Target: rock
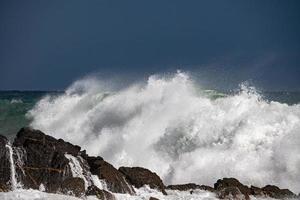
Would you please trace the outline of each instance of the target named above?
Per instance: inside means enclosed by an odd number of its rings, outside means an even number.
[[[251,196],[251,189],[246,186],[240,183],[237,179],[233,178],[222,178],[224,179],[220,179],[214,184],[214,188],[216,191],[218,195],[219,193],[222,197],[223,199],[224,194],[231,193],[237,193],[237,189],[244,195],[244,199],[250,199],[249,196],[250,194]],[[226,188],[229,188],[227,191]]]
[[[125,175],[126,178],[129,182],[130,183],[136,187],[139,188],[145,185],[149,185],[151,189],[157,189],[166,195],[165,187],[162,181],[159,176],[155,173],[154,173],[147,169],[139,167],[120,167],[119,170],[121,172]]]
[[[265,195],[264,191],[260,188],[258,187],[252,186],[250,187],[251,193],[251,195],[256,196],[265,196]]]
[[[7,138],[1,135],[0,136],[0,158],[1,162],[0,167],[0,185],[1,189],[0,190],[4,190],[8,189],[7,183],[8,185],[10,182],[11,169],[9,157],[9,152],[7,146],[6,146],[8,143],[9,142]]]
[[[245,200],[247,199],[244,194],[240,191],[238,187],[234,186],[228,186],[230,187],[225,187],[219,190],[218,190],[216,194],[217,194],[218,198],[222,199],[235,200]],[[250,199],[249,196],[248,199]]]
[[[75,177],[73,178],[68,178],[63,181],[61,185],[61,189],[62,193],[75,196],[78,197],[82,197],[85,193],[85,184],[83,179],[81,178]]]
[[[13,145],[21,151],[21,149],[24,153],[22,160],[22,165],[18,165],[16,166],[18,174],[19,175],[24,188],[38,189],[42,183],[45,187],[46,192],[58,192],[61,188],[61,184],[64,180],[68,178],[72,178],[72,173],[69,164],[69,160],[65,156],[66,153],[75,156],[79,155],[80,147],[71,144],[60,139],[56,139],[50,136],[44,134],[43,132],[29,128],[23,128],[18,132],[13,144]]]
[[[149,200],[159,200],[159,199],[154,197],[150,197]]]
[[[133,187],[126,181],[125,176],[110,164],[103,160],[103,158],[99,157],[87,157],[87,161],[90,167],[90,170],[92,174],[97,175],[100,179],[104,179],[106,182],[108,189],[113,192],[118,193],[124,193],[133,194],[135,193]]]
[[[90,186],[89,186],[86,192],[86,196],[94,195],[95,196],[99,199],[102,200],[116,200],[115,196],[109,192],[100,189],[94,185]]]
[[[202,185],[198,185],[194,183],[187,183],[189,184],[185,184],[171,185],[167,186],[166,189],[175,190],[184,191],[188,191],[188,190],[192,191],[197,189],[202,190],[208,191],[210,192],[214,192],[214,188],[210,187],[211,186]]]
[[[9,190],[8,186],[4,184],[0,183],[0,192],[8,192]]]
[[[280,189],[279,187],[272,185],[266,185],[266,186],[262,188],[262,190],[264,193],[266,195],[273,198],[279,199],[288,198],[292,198],[297,196],[294,193],[287,189]]]

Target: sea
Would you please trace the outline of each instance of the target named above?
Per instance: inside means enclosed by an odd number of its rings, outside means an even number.
[[[38,129],[56,138],[60,138],[86,149],[89,155],[99,155],[116,167],[125,166],[138,166],[147,168],[157,173],[163,180],[166,185],[188,183],[192,182],[212,186],[218,178],[227,177],[235,177],[244,184],[262,187],[269,183],[284,188],[288,188],[298,195],[300,188],[300,92],[275,91],[260,91],[246,84],[241,84],[234,90],[228,92],[211,90],[202,87],[187,74],[182,71],[168,76],[156,75],[151,76],[145,81],[131,84],[125,87],[111,87],[110,83],[92,78],[88,78],[77,81],[63,91],[0,91],[0,134],[12,139],[21,127],[28,126]]]
[[[25,126],[29,126],[31,121],[30,117],[26,115],[34,106],[41,99],[46,96],[58,96],[64,94],[64,91],[19,91],[13,90],[11,91],[0,91],[0,134],[4,135],[10,138],[14,137],[18,130]],[[274,91],[265,91],[260,93],[265,100],[278,102],[290,105],[296,104],[300,104],[300,92]],[[204,93],[212,99],[224,97],[233,93],[234,92],[219,92],[212,90],[205,90]]]
[[[4,135],[10,138],[14,137],[20,128],[27,126],[29,126],[30,122],[30,118],[26,116],[26,113],[33,108],[36,103],[43,97],[47,95],[58,95],[64,93],[60,91],[4,91],[0,91],[0,134]]]

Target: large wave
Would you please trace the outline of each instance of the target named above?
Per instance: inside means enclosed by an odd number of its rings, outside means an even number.
[[[122,165],[146,167],[158,173],[166,183],[180,183],[193,182],[212,185],[219,177],[235,177],[247,184],[254,184],[261,186],[268,183],[274,184],[291,189],[296,192],[300,192],[300,105],[289,105],[277,102],[269,102],[263,99],[253,88],[243,87],[237,94],[215,99],[210,98],[203,94],[187,74],[180,72],[167,77],[159,76],[151,76],[146,83],[134,84],[126,88],[115,90],[104,87],[105,83],[94,79],[79,80],[66,90],[65,94],[57,96],[47,96],[41,100],[37,104],[28,114],[33,120],[31,126],[54,136],[82,146],[89,154],[100,155],[118,167]]]

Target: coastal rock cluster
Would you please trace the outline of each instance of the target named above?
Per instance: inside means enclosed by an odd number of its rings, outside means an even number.
[[[187,191],[192,193],[196,190],[205,190],[216,194],[219,199],[242,199],[249,200],[251,196],[268,197],[280,199],[285,198],[294,198],[298,197],[288,189],[281,189],[276,186],[270,185],[261,188],[253,186],[247,187],[234,178],[225,178],[217,180],[213,187],[191,183],[179,185],[173,185],[165,186],[160,177],[155,173],[147,169],[139,167],[121,167],[117,169],[101,157],[90,156],[80,147],[67,142],[61,139],[56,139],[43,133],[43,132],[29,128],[22,128],[17,134],[12,144],[6,137],[0,135],[0,192],[6,192],[20,188],[27,189],[34,189],[52,193],[57,193],[70,195],[78,197],[93,195],[100,199],[114,200],[116,198],[113,193],[126,193],[131,195],[135,195],[135,188],[140,188],[146,185],[161,192],[165,195],[168,195],[168,190],[172,190]]]

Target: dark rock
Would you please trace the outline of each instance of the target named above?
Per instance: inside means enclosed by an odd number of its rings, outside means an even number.
[[[256,196],[265,196],[265,195],[264,191],[260,188],[258,187],[252,186],[250,187],[251,193],[251,195]]]
[[[149,200],[159,200],[159,199],[154,197],[150,197]]]
[[[159,176],[155,173],[154,173],[147,169],[139,167],[121,167],[120,166],[119,171],[123,173],[128,181],[133,185],[138,188],[139,188],[145,185],[149,185],[151,189],[157,189],[161,191],[162,193],[166,195],[165,187],[162,181]]]
[[[21,181],[25,188],[29,188],[38,189],[41,184],[43,184],[47,192],[56,192],[61,189],[61,184],[64,180],[68,178],[72,178],[72,175],[69,164],[69,160],[65,156],[66,153],[75,156],[79,155],[80,147],[71,144],[60,139],[58,140],[50,136],[44,134],[43,132],[29,128],[22,128],[18,133],[14,141],[13,145],[18,149],[23,152],[22,165],[16,165],[17,171],[20,176]]]
[[[0,183],[0,192],[8,192],[10,189],[7,185]]]
[[[264,187],[263,186],[262,190],[264,193],[266,195],[270,197],[278,199],[287,198],[292,198],[297,196],[294,193],[287,189],[280,189],[279,187],[272,185],[268,185]]]
[[[237,191],[236,188],[244,195],[244,199],[250,199],[249,196],[250,194],[251,196],[251,189],[244,185],[240,183],[237,179],[233,178],[222,178],[224,179],[220,179],[214,184],[214,188],[217,192],[217,194],[221,194],[221,195],[223,199],[223,195],[232,192]],[[231,189],[226,190],[226,188],[230,188]],[[236,189],[233,189],[234,188]]]
[[[4,191],[7,187],[7,184],[9,184],[10,180],[11,169],[10,168],[9,151],[6,145],[7,145],[9,141],[8,140],[7,138],[1,135],[0,136],[0,162],[1,160],[0,169],[0,186]]]
[[[92,195],[97,197],[98,199],[103,200],[116,200],[115,196],[109,192],[100,189],[94,185],[90,186],[89,186],[86,192],[86,196],[88,196]]]
[[[244,194],[240,191],[238,187],[234,186],[229,186],[218,190],[216,194],[217,194],[218,198],[222,199],[237,200],[243,200],[250,199],[248,195],[247,199]]]
[[[42,148],[42,149],[35,149],[38,150],[43,150],[43,147],[44,148],[48,148],[53,149],[58,152],[62,152],[70,154],[76,157],[79,153],[81,148],[79,146],[75,145],[72,144],[61,139],[55,139],[55,138],[45,134],[41,131],[26,127],[24,128],[23,128],[18,132],[13,145],[16,146],[21,146],[26,147],[30,144],[40,145],[38,146]]]
[[[88,165],[89,163],[91,173],[98,176],[100,180],[101,179],[105,179],[108,189],[113,192],[118,193],[124,193],[133,194],[135,193],[133,187],[126,181],[125,176],[110,164],[105,161],[100,157],[88,157],[87,159]]]
[[[85,193],[85,184],[83,179],[81,178],[75,177],[73,178],[68,178],[63,181],[61,185],[61,189],[62,193],[70,195],[75,195],[73,196],[79,197],[83,196]]]
[[[190,191],[198,189],[200,190],[203,190],[211,192],[214,192],[214,188],[210,187],[211,186],[202,185],[198,185],[194,183],[187,183],[189,184],[185,184],[171,185],[167,186],[166,189],[174,190],[185,191],[192,190]]]

